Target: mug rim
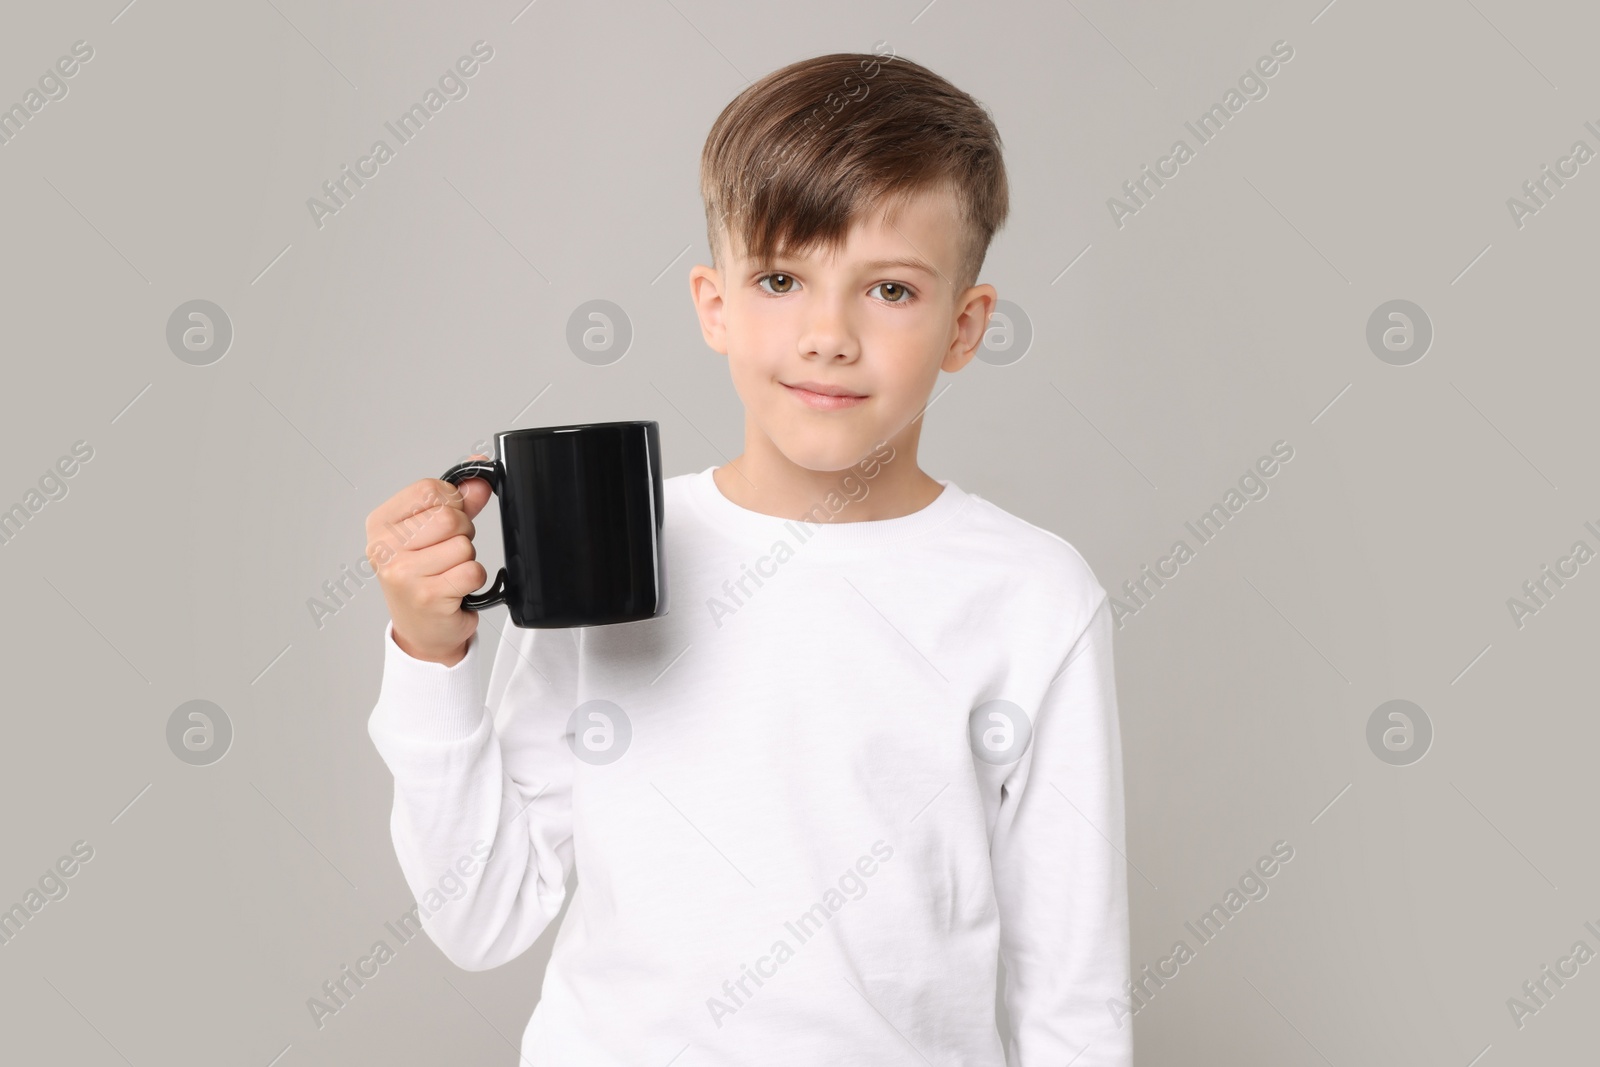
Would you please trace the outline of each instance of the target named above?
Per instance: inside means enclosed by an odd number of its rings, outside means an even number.
[[[545,436],[557,433],[602,429],[616,429],[659,426],[655,420],[622,420],[624,421],[596,422],[551,426],[529,427],[497,432],[495,436],[499,439],[530,436]]]

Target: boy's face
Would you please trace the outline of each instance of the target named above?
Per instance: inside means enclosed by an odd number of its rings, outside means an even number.
[[[746,409],[746,450],[776,451],[795,465],[814,471],[839,471],[860,462],[882,440],[914,450],[921,424],[914,421],[928,401],[940,370],[957,372],[974,356],[998,294],[991,285],[977,285],[958,292],[954,288],[963,234],[953,193],[945,189],[915,195],[887,217],[880,211],[856,222],[837,255],[781,256],[767,263],[757,263],[723,245],[722,271],[701,265],[691,271],[691,289],[707,344],[728,357],[733,383]],[[801,383],[835,387],[862,398],[840,406],[797,389]]]

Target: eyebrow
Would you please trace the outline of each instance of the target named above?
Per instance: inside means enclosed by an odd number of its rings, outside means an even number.
[[[939,276],[939,272],[934,267],[922,260],[914,257],[875,260],[861,265],[862,269],[869,270],[878,270],[896,268],[906,268],[920,271],[933,276]]]
[[[905,268],[919,271],[935,277],[942,277],[941,273],[934,267],[921,259],[913,257],[903,257],[901,258],[880,259],[859,264],[859,269],[866,271],[873,271],[897,268]],[[764,264],[759,264],[758,268],[771,265],[781,260],[799,258],[790,256],[777,256]]]

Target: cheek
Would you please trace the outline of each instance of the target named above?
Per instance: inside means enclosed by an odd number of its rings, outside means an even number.
[[[770,347],[770,341],[747,337],[742,346],[737,338],[730,349],[729,362],[730,377],[735,390],[747,407],[763,409],[778,399],[773,380],[780,375],[779,360],[773,359],[768,351],[760,347],[764,342]]]
[[[773,352],[782,346],[793,342],[792,313],[778,306],[776,302],[757,300],[742,294],[730,306],[727,321],[729,342],[733,350],[751,361],[770,360]]]
[[[903,388],[921,389],[932,384],[937,378],[944,351],[948,347],[949,339],[942,322],[931,316],[904,315],[903,321],[889,320],[877,323],[872,333],[863,338],[865,350],[878,353],[880,367],[886,368],[895,381]]]
[[[776,323],[746,320],[729,337],[729,355],[736,376],[775,375],[785,365],[785,356],[793,356],[793,341]]]

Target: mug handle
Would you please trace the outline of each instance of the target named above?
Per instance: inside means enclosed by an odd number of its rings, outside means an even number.
[[[502,482],[498,463],[492,460],[469,460],[454,465],[440,476],[442,480],[459,487],[462,481],[472,478],[481,478],[488,482],[493,492],[497,494],[501,491]],[[501,567],[492,585],[485,591],[463,596],[461,607],[465,611],[476,611],[505,602],[507,570]]]

